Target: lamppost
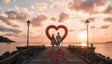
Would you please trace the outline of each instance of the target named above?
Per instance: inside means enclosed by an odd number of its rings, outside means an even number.
[[[89,38],[88,31],[88,27],[90,22],[89,22],[87,19],[85,23],[87,27],[87,47],[89,47]]]
[[[28,20],[27,23],[27,48],[29,48],[29,27],[31,22]]]

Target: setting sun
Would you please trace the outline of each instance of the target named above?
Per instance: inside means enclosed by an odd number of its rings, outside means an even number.
[[[80,45],[83,46],[87,46],[84,42]]]
[[[80,36],[81,39],[86,39],[87,38],[86,33],[81,33]]]

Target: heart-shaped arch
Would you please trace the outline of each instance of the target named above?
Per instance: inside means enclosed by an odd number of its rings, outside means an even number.
[[[67,30],[66,26],[62,25],[57,26],[57,28],[55,25],[51,25],[47,27],[46,30],[46,34],[50,41],[51,39],[51,35],[50,37],[49,31],[52,27],[53,28],[56,30],[60,29],[60,28],[64,29],[65,32],[61,39],[61,42],[65,39],[68,33],[68,28]]]

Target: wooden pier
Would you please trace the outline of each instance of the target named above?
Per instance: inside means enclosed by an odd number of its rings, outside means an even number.
[[[88,64],[88,63],[78,56],[70,52],[67,48],[68,47],[61,47],[61,49],[59,52],[56,47],[55,49],[54,47],[54,49],[51,47],[47,47],[45,51],[40,54],[39,56],[35,56],[34,58],[30,59],[22,64]]]

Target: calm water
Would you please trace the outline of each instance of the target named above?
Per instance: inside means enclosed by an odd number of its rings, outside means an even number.
[[[107,57],[108,57],[112,58],[112,43],[104,43],[100,44],[95,44],[93,45],[97,48],[96,49],[95,51],[98,53],[101,53]],[[18,46],[26,46],[26,43],[0,43],[0,55],[1,55],[5,52],[7,51],[11,52],[17,49],[15,48]],[[46,44],[46,46],[49,46],[51,44],[47,43],[30,43],[30,45],[35,45]],[[60,45],[64,46],[67,46],[69,44],[64,43]],[[80,44],[73,44],[76,45],[82,45]]]

